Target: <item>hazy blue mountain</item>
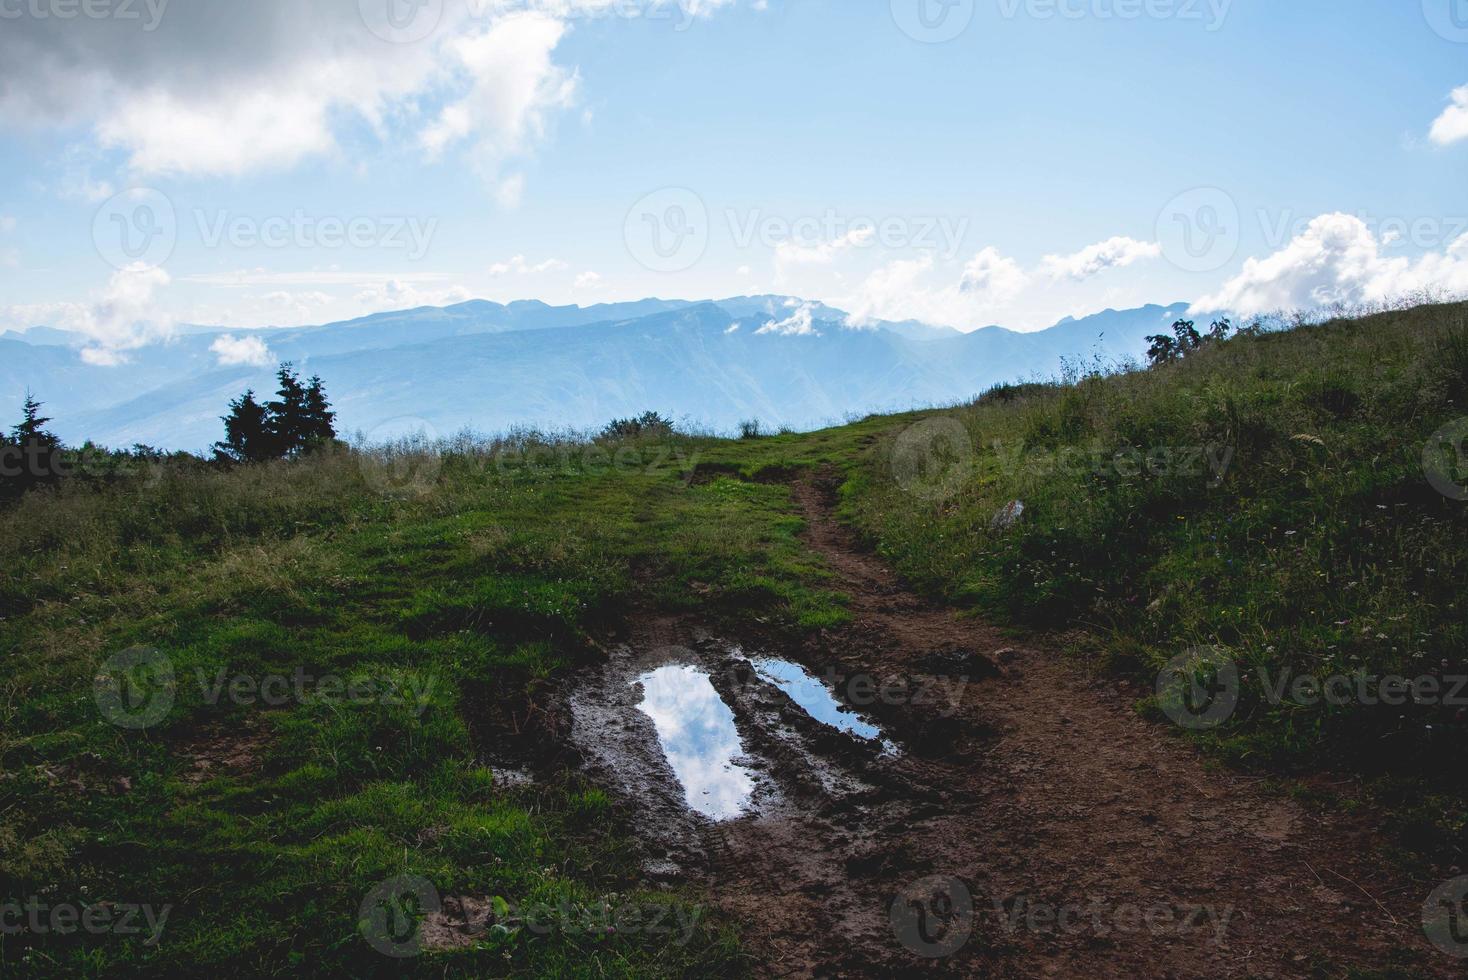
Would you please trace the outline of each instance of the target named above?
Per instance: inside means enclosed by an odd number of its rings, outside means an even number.
[[[746,419],[806,429],[867,412],[899,410],[968,399],[995,383],[1056,376],[1065,360],[1141,358],[1147,334],[1165,331],[1186,305],[1101,313],[1030,334],[989,327],[967,334],[918,323],[882,323],[854,330],[841,310],[777,295],[700,302],[654,300],[588,308],[482,302],[388,313],[315,327],[251,331],[193,329],[163,344],[130,353],[131,363],[118,367],[87,366],[78,355],[79,339],[50,329],[0,337],[0,412],[16,417],[27,386],[44,402],[58,434],[71,443],[89,438],[115,447],[139,443],[201,451],[220,436],[226,403],[249,386],[263,394],[274,391],[273,367],[220,366],[210,347],[221,334],[262,336],[275,357],[325,379],[344,433],[386,436],[420,428],[445,436],[467,428],[493,433],[517,426],[584,429],[649,409],[724,432]],[[809,331],[771,330],[804,308],[812,314]]]

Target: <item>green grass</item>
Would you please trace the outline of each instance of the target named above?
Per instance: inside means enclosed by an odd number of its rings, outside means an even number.
[[[1202,739],[1233,762],[1275,772],[1347,771],[1366,775],[1419,855],[1450,864],[1462,857],[1468,732],[1460,706],[1271,703],[1260,681],[1291,675],[1399,675],[1409,678],[1467,674],[1468,608],[1462,589],[1468,578],[1468,505],[1435,491],[1424,472],[1424,448],[1435,431],[1468,415],[1468,311],[1457,305],[1428,307],[1236,339],[1162,369],[1077,377],[1070,383],[1002,389],[943,416],[962,430],[964,447],[945,463],[940,453],[917,453],[895,432],[869,453],[867,466],[844,487],[844,511],[884,557],[921,590],[1005,623],[1074,627],[1074,646],[1150,686],[1162,665],[1196,647],[1220,647],[1243,671],[1241,702],[1228,722]],[[1025,516],[1009,530],[994,527],[996,513],[1012,500],[1024,501]]]
[[[158,946],[112,936],[0,937],[0,967],[7,975],[286,974],[302,969],[372,973],[680,976],[698,972],[739,973],[744,962],[726,927],[703,916],[687,945],[656,936],[510,933],[464,953],[430,953],[405,963],[379,955],[356,933],[358,905],[378,883],[403,873],[425,876],[444,894],[591,908],[640,901],[625,825],[604,796],[572,776],[533,789],[496,787],[486,759],[531,757],[551,742],[544,685],[595,654],[590,642],[640,606],[688,605],[701,582],[713,616],[759,615],[788,628],[840,619],[841,606],[798,543],[784,488],[693,484],[676,468],[619,472],[486,467],[470,455],[449,455],[424,494],[383,495],[354,456],[342,452],[295,463],[229,471],[175,468],[133,485],[32,497],[2,517],[14,554],[0,578],[0,645],[7,670],[0,686],[0,899],[84,905],[105,901],[174,907]],[[104,659],[136,645],[158,649],[172,663],[177,699],[164,720],[142,731],[108,725],[93,698],[93,678]],[[415,692],[405,705],[315,696],[272,707],[217,696],[218,678],[293,676],[299,671]],[[251,744],[259,756],[241,771],[199,782],[189,779],[202,744]]]
[[[142,903],[172,907],[160,944],[114,935],[0,935],[0,973],[11,975],[293,975],[304,970],[354,975],[696,976],[743,973],[738,926],[697,911],[698,895],[672,896],[697,924],[686,942],[635,932],[501,930],[474,947],[398,961],[376,952],[358,932],[358,905],[381,883],[403,874],[425,877],[444,895],[582,910],[668,900],[640,892],[629,813],[572,773],[529,788],[497,784],[489,763],[542,759],[563,727],[547,694],[640,611],[688,611],[717,629],[797,636],[850,621],[832,572],[804,544],[788,483],[793,474],[828,469],[841,477],[841,514],[919,591],[1010,626],[1058,629],[1072,649],[1149,685],[1160,667],[1191,647],[1223,646],[1247,672],[1464,674],[1468,507],[1429,486],[1421,459],[1428,436],[1468,412],[1468,346],[1464,308],[1449,305],[1235,340],[1165,368],[1002,389],[957,409],[867,419],[823,432],[728,440],[662,435],[612,443],[453,443],[441,457],[404,445],[388,458],[337,450],[294,462],[228,470],[171,459],[137,477],[71,483],[0,512],[10,549],[0,579],[0,902],[38,896],[50,904]],[[1284,777],[1327,770],[1363,774],[1413,854],[1449,864],[1463,857],[1465,724],[1452,708],[1272,705],[1249,676],[1238,712],[1200,742],[1229,762]],[[107,723],[93,695],[99,664],[137,646],[158,650],[173,666],[177,695],[165,717],[141,731]],[[271,706],[215,695],[218,681],[299,673],[412,693],[398,704],[315,692]],[[1161,448],[1212,451],[1227,468],[1126,466]],[[198,760],[241,751],[245,764],[198,779]],[[993,519],[1012,500],[1025,502],[1023,518],[1006,530]]]

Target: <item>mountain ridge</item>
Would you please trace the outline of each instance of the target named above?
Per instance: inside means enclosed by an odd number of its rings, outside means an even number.
[[[374,314],[348,321],[293,328],[190,330],[132,355],[122,367],[87,366],[73,350],[83,338],[47,327],[29,344],[26,334],[0,334],[5,390],[0,409],[14,416],[28,386],[43,401],[63,439],[201,451],[218,438],[227,401],[247,389],[272,392],[274,365],[285,360],[325,379],[343,433],[386,438],[414,429],[445,436],[466,429],[490,433],[521,427],[581,430],[601,426],[609,419],[654,409],[699,427],[727,432],[748,418],[768,426],[810,429],[869,412],[896,411],[969,399],[996,383],[1055,376],[1071,358],[1123,361],[1144,356],[1146,335],[1164,330],[1187,310],[1186,303],[1105,311],[1028,334],[991,326],[967,333],[912,321],[880,321],[854,328],[842,310],[796,297],[764,295],[701,301],[648,299],[627,303],[556,307],[534,300],[503,304],[482,300]],[[261,337],[271,351],[268,365],[222,365],[210,347],[224,335]]]

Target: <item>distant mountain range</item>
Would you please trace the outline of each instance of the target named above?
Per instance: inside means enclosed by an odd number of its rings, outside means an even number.
[[[132,352],[125,366],[86,365],[77,353],[85,338],[48,327],[0,334],[0,422],[16,419],[27,388],[43,401],[55,432],[71,444],[89,439],[118,448],[140,442],[167,449],[203,450],[222,435],[221,414],[244,389],[273,393],[275,362],[291,360],[307,375],[320,374],[339,413],[339,431],[376,440],[419,430],[445,437],[467,428],[491,434],[519,427],[588,429],[618,417],[654,410],[698,426],[725,432],[752,418],[769,427],[815,428],[855,414],[901,410],[969,399],[995,383],[1053,377],[1066,359],[1099,357],[1109,362],[1143,357],[1147,335],[1162,332],[1186,312],[1187,303],[1100,313],[1029,334],[991,326],[968,334],[915,322],[878,322],[855,329],[841,310],[789,297],[759,296],[704,302],[655,300],[587,307],[472,301],[454,306],[387,313],[322,326],[260,330],[186,327],[168,342]],[[222,365],[211,347],[222,337],[260,337],[272,354],[269,365]]]

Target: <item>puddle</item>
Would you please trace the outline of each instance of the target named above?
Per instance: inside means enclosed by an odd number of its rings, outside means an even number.
[[[637,708],[652,719],[664,754],[684,790],[688,807],[716,821],[734,819],[742,814],[756,788],[751,771],[733,761],[744,754],[731,709],[724,703],[707,674],[691,666],[669,665],[641,675],[636,682],[643,686],[644,696]]]
[[[767,682],[776,686],[793,700],[808,714],[817,721],[867,741],[880,741],[888,752],[896,748],[882,737],[881,729],[838,701],[826,685],[798,664],[773,658],[756,658],[752,662],[758,675]]]

